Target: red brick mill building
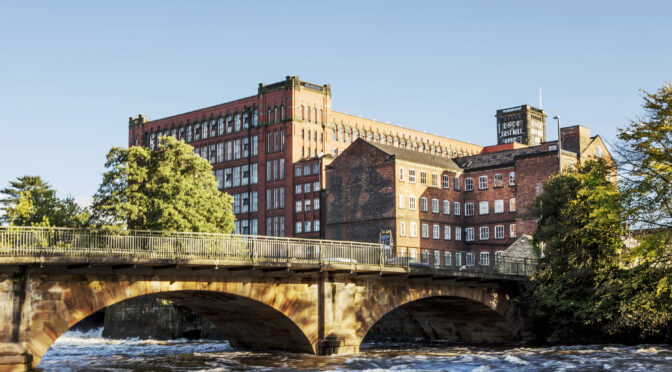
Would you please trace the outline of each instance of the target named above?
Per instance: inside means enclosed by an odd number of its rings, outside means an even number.
[[[557,142],[546,142],[545,112],[527,105],[496,111],[498,146],[484,147],[331,110],[331,86],[309,83],[288,75],[284,81],[268,85],[259,84],[257,95],[152,121],[142,115],[129,119],[129,145],[155,146],[160,135],[171,135],[192,145],[196,154],[210,161],[221,191],[233,194],[237,233],[244,234],[378,242],[382,231],[391,234],[398,255],[409,256],[433,265],[487,265],[520,236],[534,231],[537,222],[526,215],[526,209],[545,179],[559,169]],[[590,156],[611,158],[599,136],[591,137],[587,128],[575,126],[561,129],[563,169]]]

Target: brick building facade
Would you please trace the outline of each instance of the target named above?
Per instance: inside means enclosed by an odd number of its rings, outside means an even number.
[[[129,119],[129,146],[140,145],[154,148],[160,135],[169,135],[185,141],[194,147],[195,153],[210,161],[221,190],[234,196],[234,211],[236,215],[236,231],[240,233],[278,236],[313,237],[324,236],[323,194],[325,185],[324,167],[358,138],[377,143],[388,144],[420,153],[430,154],[446,158],[478,154],[484,147],[339,112],[331,110],[331,87],[302,81],[296,76],[288,77],[283,81],[269,85],[259,84],[257,95],[152,121],[141,115]]]
[[[588,128],[575,126],[561,129],[563,150],[558,151],[557,141],[546,142],[536,146],[526,146],[516,143],[505,144],[484,148],[481,154],[451,159],[412,151],[392,146],[358,140],[326,167],[327,199],[326,238],[337,240],[351,240],[377,242],[381,231],[391,231],[398,255],[410,257],[424,263],[438,266],[489,265],[522,234],[532,235],[538,221],[529,215],[528,208],[534,197],[541,192],[545,180],[559,169],[561,161],[564,169],[592,157],[611,159],[600,136],[590,137]]]

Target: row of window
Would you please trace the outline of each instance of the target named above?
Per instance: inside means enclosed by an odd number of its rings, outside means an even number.
[[[266,149],[267,153],[272,153],[277,152],[284,151],[285,147],[285,140],[284,129],[279,129],[281,130],[269,131],[267,133],[267,144]]]
[[[462,151],[455,150],[445,147],[426,144],[402,138],[394,137],[390,135],[383,135],[370,131],[347,128],[339,125],[337,130],[333,128],[331,136],[333,141],[348,143],[354,142],[358,137],[366,140],[370,142],[380,143],[386,145],[390,145],[395,147],[408,149],[434,155],[446,157],[462,157],[470,154]]]
[[[310,199],[306,199],[302,201],[300,200],[295,201],[295,210],[297,213],[302,211],[308,212],[312,210],[316,211],[320,209],[320,198],[319,197],[312,199],[312,203]]]
[[[265,181],[270,181],[281,180],[285,179],[285,158],[278,158],[280,159],[267,160],[266,169],[267,176]]]
[[[295,233],[299,234],[300,233],[307,233],[312,231],[315,232],[319,232],[320,230],[320,220],[318,219],[314,219],[316,220],[298,221],[295,224]]]
[[[258,155],[258,136],[253,136],[250,138],[246,137],[200,147],[196,146],[194,149],[195,154],[200,156],[204,159],[208,160],[211,164],[219,163],[226,161],[237,160],[243,158],[253,157]]]
[[[503,175],[498,173],[493,176],[493,187],[504,187]],[[441,176],[441,188],[446,189],[450,189],[451,184],[449,175],[445,174]],[[479,186],[479,190],[488,189],[488,176],[481,176],[478,178]],[[464,178],[464,187],[465,191],[472,191],[474,186],[473,179],[471,178]],[[439,187],[439,177],[438,173],[432,173],[429,185],[433,187]],[[416,183],[416,170],[408,168],[408,183]],[[426,171],[421,170],[419,183],[422,185],[428,185],[428,179]],[[398,174],[399,182],[406,182],[404,168],[400,166]],[[515,172],[509,172],[509,186],[515,186]],[[459,192],[460,188],[459,180],[456,176],[453,181],[453,189]]]
[[[266,210],[283,209],[285,206],[285,187],[278,187],[276,188],[267,188],[266,191],[267,192],[266,199]]]
[[[309,130],[301,129],[300,135],[301,137],[300,138],[307,141],[308,142],[313,142],[318,143],[318,132]],[[319,143],[323,143],[323,134],[321,131],[319,134]]]
[[[258,167],[257,163],[253,163],[240,166],[229,168],[215,170],[214,172],[218,185],[219,190],[233,187],[244,186],[251,184],[258,184]]]
[[[251,126],[256,127],[258,124],[258,114],[255,108],[250,115],[250,112],[238,113],[215,119],[202,121],[177,128],[167,129],[153,133],[148,134],[147,143],[151,150],[155,148],[158,138],[162,136],[171,136],[176,139],[186,141],[187,143],[200,140],[214,137],[241,131],[247,129]]]
[[[322,124],[323,120],[323,116],[324,114],[322,109],[319,110],[319,117],[317,108],[313,108],[312,111],[310,107],[307,108],[303,105],[301,105],[301,120],[307,121],[309,122],[313,122],[317,124]]]
[[[234,234],[253,235],[258,235],[258,221],[255,217],[255,219],[250,219],[238,220],[234,222],[235,229],[234,230]]]
[[[285,237],[285,216],[274,216],[272,217],[267,217],[266,232],[266,236],[274,236]]]
[[[311,191],[311,183],[309,182],[302,185],[303,184],[296,184],[295,187],[295,194],[310,193]],[[314,192],[316,192],[320,191],[320,186],[321,184],[319,180],[317,181],[312,182],[312,188]]]
[[[234,214],[253,212],[258,212],[258,192],[253,190],[252,192],[248,192],[233,194],[234,202],[233,206],[233,210]]]
[[[443,225],[443,238],[442,233],[441,225],[437,224],[431,224],[433,240],[451,240],[451,226]],[[494,239],[505,239],[505,225],[494,225]],[[490,240],[490,230],[489,226],[481,226],[479,229],[479,240]],[[421,223],[421,237],[424,239],[430,239],[430,224]],[[474,241],[474,227],[468,227],[464,229],[464,241]],[[418,237],[418,226],[417,222],[410,222],[409,237]],[[462,240],[462,227],[454,227],[454,240],[458,241]],[[406,221],[400,221],[399,230],[399,235],[403,237],[406,236]],[[509,238],[516,238],[515,224],[509,224]]]
[[[470,266],[476,266],[476,254],[472,252],[454,252],[455,257],[453,261],[453,252],[445,251],[443,254],[443,266],[448,267],[455,266],[459,267],[463,265]],[[421,253],[421,263],[428,265],[433,264],[434,267],[441,267],[441,255],[440,251],[436,250],[433,251],[433,262],[430,263],[430,250],[423,249]],[[489,252],[479,252],[479,265],[484,266],[491,266],[490,254]],[[407,254],[407,248],[400,248],[399,253],[401,257],[405,257],[408,255],[413,260],[417,260],[417,251],[414,249],[409,249]],[[495,264],[496,266],[500,260],[504,251],[497,251],[495,254]]]
[[[311,175],[311,167],[312,169],[312,174],[317,175],[321,174],[320,173],[320,163],[318,162],[314,162],[316,163],[312,163],[312,167],[310,163],[309,163],[301,165],[297,165],[295,168],[295,175],[296,177],[307,176]]]
[[[504,199],[499,199],[494,201],[494,214],[504,213]],[[489,214],[489,201],[479,201],[479,215],[484,215]],[[464,205],[464,212],[465,216],[474,216],[474,202],[466,202]],[[431,211],[436,214],[440,213],[440,200],[435,198],[431,199]],[[451,214],[451,203],[447,200],[442,200],[442,210],[443,214],[447,215]],[[408,196],[408,209],[413,210],[417,210],[417,197],[413,196]],[[428,203],[429,199],[425,197],[420,197],[420,210],[423,212],[429,212]],[[516,198],[509,198],[509,212],[516,212]],[[406,197],[403,195],[399,195],[399,209],[406,209]],[[456,217],[460,215],[460,202],[453,202],[453,213]]]

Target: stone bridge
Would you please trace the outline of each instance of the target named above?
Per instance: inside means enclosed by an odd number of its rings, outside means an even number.
[[[72,326],[98,310],[134,297],[154,295],[190,308],[212,321],[227,338],[233,347],[278,350],[326,355],[358,352],[362,341],[372,328],[379,327],[381,333],[404,331],[395,313],[412,314],[419,328],[430,327],[434,338],[470,342],[506,342],[526,339],[528,326],[523,313],[512,301],[519,283],[534,266],[532,262],[501,262],[488,268],[462,270],[430,267],[394,257],[387,248],[374,244],[224,235],[134,232],[117,235],[62,229],[0,228],[0,370],[24,370],[37,365],[52,343]]]

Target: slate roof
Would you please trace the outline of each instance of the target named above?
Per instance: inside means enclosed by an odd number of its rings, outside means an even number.
[[[451,159],[449,158],[422,153],[417,151],[398,148],[390,145],[386,145],[365,141],[360,138],[358,141],[363,141],[372,146],[398,159],[416,163],[440,167],[444,169],[448,169],[456,171],[461,171],[460,167]]]
[[[461,168],[465,170],[470,170],[494,167],[511,166],[515,164],[515,158],[521,156],[542,153],[541,146],[530,147],[482,154],[475,155],[457,158],[453,161]]]

